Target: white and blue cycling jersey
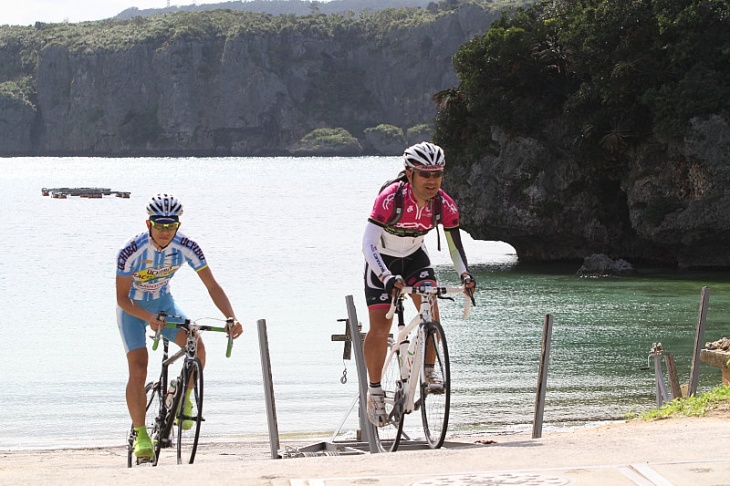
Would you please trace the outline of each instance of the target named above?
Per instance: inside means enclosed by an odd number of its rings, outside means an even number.
[[[151,240],[149,233],[141,233],[129,240],[117,254],[117,276],[132,276],[132,284],[130,289],[129,298],[138,301],[146,301],[158,299],[170,293],[169,282],[179,268],[186,262],[197,272],[205,268],[207,264],[203,251],[196,243],[178,231],[168,246],[162,250],[157,250]]]

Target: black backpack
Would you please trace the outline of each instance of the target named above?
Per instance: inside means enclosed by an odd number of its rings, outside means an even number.
[[[399,184],[394,196],[393,204],[394,208],[393,212],[385,224],[387,226],[394,226],[401,219],[404,203],[403,188],[404,184],[408,181],[405,170],[402,170],[395,179],[386,181],[381,187],[379,193],[392,184],[397,181]],[[432,201],[433,206],[432,209],[432,224],[437,233],[437,241],[438,251],[441,251],[440,242],[440,234],[438,231],[438,225],[441,221],[443,203],[440,191]]]

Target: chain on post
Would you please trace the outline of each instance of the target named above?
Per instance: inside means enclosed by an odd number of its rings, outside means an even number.
[[[352,344],[351,335],[348,322],[348,319],[339,319],[336,321],[345,323],[345,333],[340,335],[332,335],[331,337],[333,341],[341,341],[344,343],[343,356],[343,363],[344,367],[340,381],[341,384],[346,384],[348,380],[347,377],[347,367],[345,361],[351,359],[351,354]]]

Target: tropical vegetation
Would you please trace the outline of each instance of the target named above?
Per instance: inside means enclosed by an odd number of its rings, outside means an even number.
[[[627,419],[635,419],[648,420],[666,418],[673,416],[705,416],[713,411],[730,409],[730,386],[720,385],[715,388],[707,392],[685,398],[675,399],[664,404],[660,407],[640,414],[628,414]]]
[[[348,131],[343,128],[321,128],[314,130],[303,137],[299,143],[298,147],[292,150],[294,154],[299,155],[327,154],[329,153],[339,155],[359,155],[362,150],[361,146],[357,139],[351,135]]]
[[[682,139],[691,118],[727,112],[730,107],[730,3],[725,0],[547,0],[505,15],[482,36],[464,44],[453,58],[460,85],[436,94],[434,98],[439,107],[435,139],[448,150],[452,159],[477,159],[495,145],[490,133],[495,125],[510,135],[524,135],[549,140],[558,133],[570,135],[550,141],[555,146],[578,151],[599,170],[622,171],[629,149],[649,140],[663,143]]]

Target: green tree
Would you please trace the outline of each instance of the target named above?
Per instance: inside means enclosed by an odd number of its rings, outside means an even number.
[[[498,126],[508,133],[544,137],[549,126],[567,127],[580,152],[599,169],[620,168],[625,162],[625,154],[632,146],[653,136],[662,140],[681,139],[692,117],[727,112],[730,108],[730,2],[722,0],[556,0],[543,2],[507,13],[482,36],[464,44],[453,58],[460,84],[435,96],[439,111],[435,136],[451,153],[474,154],[482,152],[492,126]],[[473,147],[456,147],[464,143]]]

